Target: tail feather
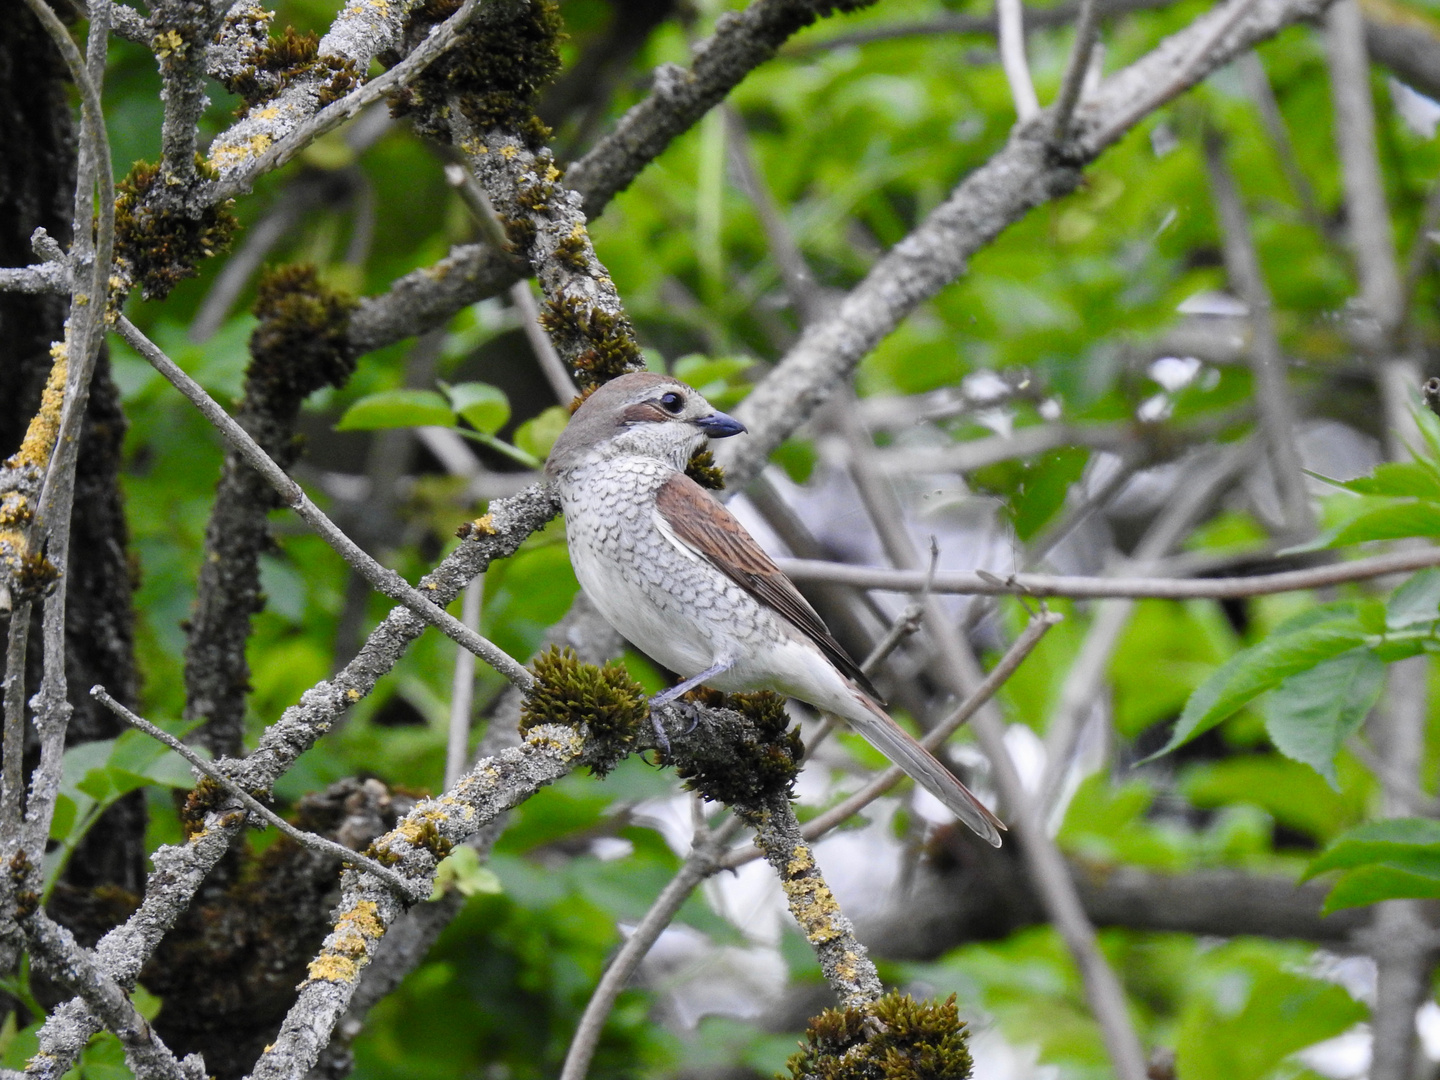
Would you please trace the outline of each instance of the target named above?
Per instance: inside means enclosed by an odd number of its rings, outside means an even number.
[[[877,705],[858,693],[853,697],[858,707],[842,716],[855,730],[921,786],[937,798],[968,827],[994,847],[1001,847],[1000,831],[1007,828],[973,793]]]

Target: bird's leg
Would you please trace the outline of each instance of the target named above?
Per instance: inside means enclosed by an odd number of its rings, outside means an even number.
[[[668,757],[670,753],[669,741],[655,711],[658,707],[668,704],[713,677],[729,669],[734,664],[734,660],[728,659],[718,662],[705,670],[654,696],[650,701],[652,723],[661,749]]]

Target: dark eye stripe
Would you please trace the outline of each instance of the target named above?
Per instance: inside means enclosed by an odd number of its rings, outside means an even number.
[[[632,424],[667,421],[674,418],[653,402],[641,402],[626,407],[621,413],[621,424]]]

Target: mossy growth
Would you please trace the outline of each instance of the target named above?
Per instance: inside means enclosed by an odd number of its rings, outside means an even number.
[[[789,1080],[964,1080],[972,1074],[972,1062],[964,1023],[959,1020],[954,994],[941,1003],[920,1001],[894,991],[868,1006],[827,1010],[810,1022],[803,1049],[788,1060]]]
[[[623,665],[613,661],[601,667],[581,662],[572,649],[552,647],[537,657],[530,668],[536,679],[534,687],[526,694],[519,723],[522,734],[538,724],[557,724],[583,729],[586,739],[585,759],[594,773],[603,776],[635,748],[638,726],[648,717],[649,707],[643,688],[632,679]]]
[[[124,180],[116,185],[115,222],[115,253],[117,261],[140,286],[145,299],[164,298],[178,282],[195,275],[197,262],[227,248],[238,224],[228,201],[191,213],[185,210],[179,194],[166,192],[159,165],[138,161]],[[218,180],[218,173],[200,154],[196,155],[196,170],[200,181]]]
[[[770,692],[723,694],[703,687],[686,695],[687,699],[715,708],[731,708],[751,721],[736,740],[696,740],[676,766],[687,786],[709,800],[720,802],[739,810],[756,807],[778,793],[793,798],[793,785],[805,752],[798,729],[791,728],[783,697]]]
[[[582,298],[567,296],[559,300],[549,299],[539,317],[540,324],[552,337],[558,351],[565,357],[583,391],[605,383],[623,374],[644,369],[644,360],[630,323],[623,313],[613,314]]]
[[[364,81],[364,72],[353,59],[319,54],[319,37],[313,32],[300,33],[287,25],[283,34],[266,40],[253,54],[252,62],[224,80],[226,88],[243,99],[236,116],[243,118],[254,108],[274,98],[298,79],[307,76],[322,78],[318,91],[318,104],[323,107],[339,99]]]
[[[555,0],[533,0],[526,4],[493,4],[483,7],[450,50],[409,85],[407,93],[391,101],[394,115],[413,115],[427,134],[443,138],[444,132],[438,116],[452,94],[460,96],[460,109],[478,132],[498,130],[517,133],[529,148],[536,150],[550,138],[550,131],[533,113],[539,92],[560,70],[559,42],[563,39],[563,21]],[[407,39],[415,41],[458,10],[461,0],[428,0],[411,11],[406,28]]]
[[[204,831],[206,815],[225,803],[229,797],[223,786],[210,777],[202,777],[195,786],[187,795],[179,812],[180,823],[186,839],[190,840]]]
[[[684,473],[702,487],[712,490],[723,490],[725,486],[724,471],[716,463],[712,452],[707,449],[696,452],[689,461]]]
[[[261,397],[297,407],[305,397],[324,386],[343,386],[355,369],[355,354],[349,338],[349,318],[356,305],[352,297],[323,285],[313,265],[298,264],[267,271],[260,279],[253,311],[260,321],[250,340],[251,359],[246,376],[246,399]]]

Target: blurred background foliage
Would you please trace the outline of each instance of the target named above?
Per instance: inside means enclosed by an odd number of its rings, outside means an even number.
[[[1051,422],[1129,424],[1160,460],[1188,441],[1235,441],[1253,425],[1249,370],[1236,354],[1200,356],[1183,385],[1158,382],[1152,360],[1191,356],[1166,342],[1179,325],[1227,317],[1185,307],[1226,287],[1221,240],[1202,156],[1202,134],[1220,131],[1249,211],[1300,413],[1345,426],[1351,476],[1373,465],[1383,420],[1340,317],[1358,286],[1339,234],[1341,195],[1321,34],[1301,25],[1257,50],[1291,141],[1287,150],[1265,128],[1240,63],[1150,118],[1089,169],[1082,189],[1015,224],[862,363],[856,386],[865,404],[922,397],[915,408],[943,405],[965,387],[1001,385],[994,409],[967,407],[925,425],[931,445]],[[420,969],[376,1009],[356,1045],[358,1078],[551,1077],[607,957],[680,863],[652,808],[672,806],[673,777],[633,759],[603,782],[576,774],[519,808],[494,853],[494,887],[476,892]],[[989,36],[927,31],[859,41],[866,33],[955,13],[985,14],[984,4],[909,0],[826,21],[803,33],[731,95],[749,154],[823,292],[843,292],[1008,138],[1015,112]],[[1142,601],[1121,633],[1104,677],[1114,749],[1071,795],[1058,833],[1064,850],[1097,870],[1235,868],[1296,876],[1316,851],[1375,808],[1375,776],[1342,751],[1335,786],[1269,747],[1258,712],[1245,709],[1180,756],[1140,770],[1128,765],[1160,744],[1194,687],[1312,598],[1284,596],[1236,604]],[[732,162],[735,143],[719,110],[673,144],[591,227],[653,365],[675,369],[727,404],[778,358],[799,332],[761,222]],[[301,477],[354,536],[412,580],[433,564],[480,505],[407,431],[335,431],[349,405],[379,391],[478,381],[502,388],[512,410],[499,439],[554,407],[510,303],[498,297],[463,312],[442,332],[364,356],[350,385],[309,402]],[[1109,929],[1103,937],[1148,1044],[1171,1048],[1186,1080],[1348,1075],[1296,1052],[1352,1031],[1367,1016],[1364,981],[1343,961],[1302,943]],[[799,996],[818,982],[811,955],[787,924],[758,934],[738,888],[696,896],[682,912],[675,949],[620,1001],[591,1074],[601,1077],[772,1073],[794,1047],[764,996],[788,982]],[[328,283],[361,296],[477,234],[436,150],[393,123],[356,149],[343,132],[326,138],[235,206],[249,236],[275,215],[292,214],[264,263],[313,262]],[[111,341],[129,421],[124,481],[134,538],[145,715],[178,718],[184,706],[181,654],[221,452],[215,432],[135,355]],[[1109,1069],[1072,965],[1056,934],[1044,926],[956,947],[927,962],[879,960],[888,979],[959,1001],[974,1026],[979,1077],[1105,1077]],[[263,572],[268,604],[251,641],[251,737],[350,654],[389,605],[357,585],[326,546],[281,512]],[[372,695],[282,781],[282,803],[354,774],[416,791],[442,788],[454,645],[427,633]],[[1026,562],[1025,545],[1060,520],[1109,455],[1080,445],[955,476],[918,517],[959,514],[999,569]],[[558,154],[573,158],[643,93],[655,64],[681,62],[731,2],[646,5],[653,30],[579,89],[562,80],[550,100]],[[130,301],[129,316],[224,403],[240,395],[254,274],[201,342],[193,326],[229,260],[214,260],[161,305]],[[558,521],[487,575],[481,631],[513,655],[528,656],[576,593]],[[1386,183],[1401,258],[1413,245],[1440,160],[1433,103],[1420,106],[1378,66],[1372,75]],[[149,52],[115,42],[105,92],[117,171],[158,154],[159,82]],[[1093,605],[1057,603],[1067,616],[1002,695],[1008,720],[1043,735],[1094,615]],[[944,827],[893,801],[877,817],[901,885],[855,895],[904,906],[905,865],[944,857]],[[1202,554],[1262,547],[1275,528],[1260,499],[1233,497],[1190,533],[1182,547]],[[1208,8],[1202,0],[1107,19],[1104,69],[1115,71]],[[637,11],[620,0],[564,0],[567,71],[605,51]],[[1129,546],[1156,506],[1137,499],[1043,566],[1095,571]],[[823,433],[807,428],[778,455],[790,479],[826,498]],[[1028,52],[1042,102],[1056,92],[1072,34],[1063,28],[1032,32]],[[1432,349],[1438,332],[1434,264],[1424,247],[1411,315],[1415,338]],[[323,31],[337,10],[333,0],[285,0],[274,25]],[[151,841],[179,836],[169,791],[150,791]],[[863,519],[837,513],[820,538],[867,551]],[[1024,613],[1008,600],[976,633],[997,649]],[[207,131],[220,132],[238,103],[215,86]],[[1440,26],[1428,0],[1391,5],[1415,26]],[[520,466],[474,445],[502,491]],[[914,445],[903,425],[873,425],[882,448]],[[502,680],[481,668],[475,700],[492,701]],[[835,847],[837,890],[848,907],[844,849]],[[1433,737],[1423,778],[1430,791],[1440,769]],[[659,676],[633,655],[631,669],[655,686]],[[1309,188],[1300,191],[1284,165],[1288,153]]]

